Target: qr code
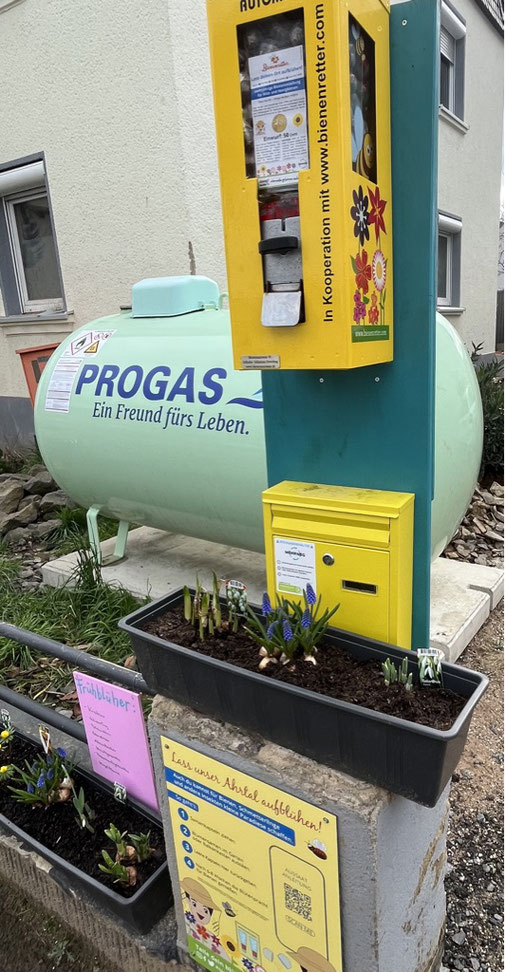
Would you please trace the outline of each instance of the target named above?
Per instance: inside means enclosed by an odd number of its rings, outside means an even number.
[[[298,889],[294,888],[288,884],[284,883],[285,905],[286,909],[298,915],[308,921],[312,921],[312,900],[310,895],[302,893]]]

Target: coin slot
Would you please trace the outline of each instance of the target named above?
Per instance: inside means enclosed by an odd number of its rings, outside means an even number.
[[[347,580],[342,580],[342,587],[347,590],[364,593],[376,595],[377,593],[377,585]]]

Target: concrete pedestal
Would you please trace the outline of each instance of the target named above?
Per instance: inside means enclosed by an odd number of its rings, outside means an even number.
[[[229,725],[220,723],[159,695],[154,701],[149,727],[169,862],[174,888],[177,883],[175,845],[180,836],[172,831],[159,735],[164,735],[332,813],[337,816],[343,965],[344,972],[438,972],[442,953],[445,918],[444,874],[446,861],[446,830],[448,814],[448,788],[434,809],[424,808],[377,787],[363,783]],[[180,961],[187,962],[186,935],[181,900],[175,894]]]

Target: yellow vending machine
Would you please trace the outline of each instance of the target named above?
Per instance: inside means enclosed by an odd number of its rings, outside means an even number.
[[[393,310],[389,42],[389,0],[240,0],[207,0],[235,367],[239,369],[346,369],[393,360]]]
[[[411,644],[414,494],[285,481],[267,489],[263,494],[266,563],[268,592],[273,603],[277,598],[291,600],[302,599],[308,583],[321,600],[321,609],[339,607],[331,622],[332,626],[408,649]]]

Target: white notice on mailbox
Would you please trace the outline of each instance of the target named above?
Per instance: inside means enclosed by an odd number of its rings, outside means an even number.
[[[307,542],[274,537],[274,547],[276,578],[276,590],[284,594],[301,596],[309,583],[316,593],[315,544]]]

